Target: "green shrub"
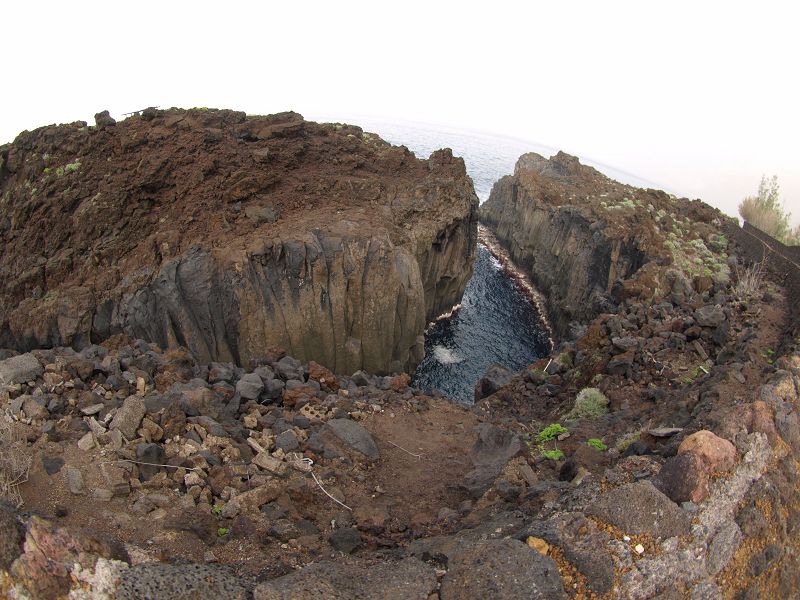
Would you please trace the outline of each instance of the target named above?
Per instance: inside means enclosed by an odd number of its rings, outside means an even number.
[[[584,388],[577,395],[573,409],[566,415],[566,419],[594,418],[607,414],[609,401],[607,397],[597,388]]]
[[[568,429],[564,427],[559,423],[555,423],[547,426],[538,434],[537,439],[539,443],[543,443],[554,440],[560,435],[568,432]]]
[[[553,449],[555,450],[542,451],[542,456],[548,459],[556,461],[564,458],[564,452],[559,449]]]
[[[589,446],[599,451],[606,451],[609,447],[600,439],[596,438],[592,438],[587,441],[587,443]]]

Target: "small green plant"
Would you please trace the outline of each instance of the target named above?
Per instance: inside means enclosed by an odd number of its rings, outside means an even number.
[[[557,423],[547,425],[537,436],[537,440],[539,443],[543,443],[556,440],[558,436],[564,433],[568,433],[568,429]]]
[[[568,433],[568,429],[557,423],[553,423],[542,429],[537,435],[536,439],[538,443],[537,448],[540,454],[545,458],[552,460],[559,460],[564,457],[564,453],[556,447],[556,442],[559,436],[563,434]],[[546,449],[545,444],[549,442],[554,446],[550,449]]]
[[[67,164],[62,167],[58,167],[56,170],[56,175],[60,177],[61,176],[78,171],[81,166],[80,160],[75,161]]]
[[[219,515],[222,511],[224,507],[224,503],[215,503],[212,507],[211,509],[214,514]]]
[[[600,439],[596,438],[592,438],[587,441],[587,443],[589,446],[597,450],[602,452],[607,450],[608,446]]]
[[[566,416],[567,419],[594,418],[607,414],[609,401],[607,397],[597,388],[585,388],[580,391],[576,397],[574,407]]]
[[[230,533],[230,529],[228,528],[223,527],[219,527],[217,531],[217,536],[222,537],[226,536]]]
[[[564,457],[564,453],[559,449],[554,449],[552,450],[542,451],[541,453],[543,457],[555,461],[560,460]]]
[[[709,372],[707,368],[703,365],[699,365],[692,368],[689,372],[683,379],[684,383],[691,383],[703,375]]]

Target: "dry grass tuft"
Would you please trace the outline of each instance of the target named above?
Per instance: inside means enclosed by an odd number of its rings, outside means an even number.
[[[6,416],[0,415],[0,500],[6,500],[18,508],[23,502],[18,487],[27,480],[32,460],[26,449],[25,439],[20,435],[14,425]]]
[[[765,270],[763,261],[759,261],[747,267],[736,267],[736,275],[737,281],[735,289],[736,293],[741,297],[746,297],[754,295],[762,291],[762,284]]]

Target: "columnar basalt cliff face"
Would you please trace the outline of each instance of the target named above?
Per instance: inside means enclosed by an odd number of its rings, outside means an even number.
[[[200,361],[221,360],[252,365],[271,345],[280,345],[302,360],[316,360],[340,372],[412,370],[422,357],[424,324],[459,301],[472,270],[476,237],[477,199],[462,161],[446,150],[435,152],[427,162],[354,126],[306,122],[295,112],[257,118],[229,110],[149,110],[121,122],[87,128],[84,123],[47,127],[21,134],[14,143],[0,148],[0,191],[2,198],[0,229],[4,251],[0,264],[0,346],[21,348],[93,343],[122,332],[168,346],[185,344]]]
[[[517,163],[514,174],[500,179],[494,186],[490,197],[480,210],[480,215],[507,248],[514,260],[529,272],[535,284],[547,295],[553,325],[559,335],[567,334],[571,321],[584,323],[605,310],[621,295],[638,295],[649,299],[669,291],[673,282],[651,277],[657,270],[647,263],[674,264],[675,270],[689,277],[705,273],[705,264],[693,266],[696,252],[688,256],[678,249],[677,239],[691,233],[704,248],[713,229],[706,225],[725,217],[699,202],[677,201],[661,191],[637,189],[611,180],[592,168],[580,164],[577,158],[561,152],[547,160],[536,153],[524,154]],[[709,277],[724,276],[715,268]]]

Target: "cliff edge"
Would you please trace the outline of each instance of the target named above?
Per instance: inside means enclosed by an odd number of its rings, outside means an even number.
[[[610,312],[621,299],[634,298],[650,301],[669,294],[686,281],[708,288],[715,281],[727,281],[730,273],[728,265],[718,259],[718,252],[726,250],[727,242],[719,233],[719,225],[731,219],[698,200],[677,199],[659,190],[635,188],[612,180],[566,153],[560,152],[548,160],[534,152],[520,156],[513,175],[502,177],[494,186],[488,200],[480,208],[480,219],[487,223],[518,264],[528,271],[537,287],[547,294],[551,319],[557,334],[567,336],[572,322],[585,323],[602,312]]]
[[[101,113],[94,128],[82,122],[22,132],[13,143],[0,147],[0,239],[5,250],[0,261],[0,346],[21,350],[66,345],[80,348],[122,332],[166,347],[185,345],[198,360],[252,365],[270,346],[279,345],[301,360],[315,360],[340,372],[412,370],[423,356],[423,331],[427,322],[459,301],[471,273],[475,247],[477,199],[462,160],[441,149],[425,161],[351,125],[310,123],[294,112],[260,117],[226,110],[146,110],[118,123]]]

